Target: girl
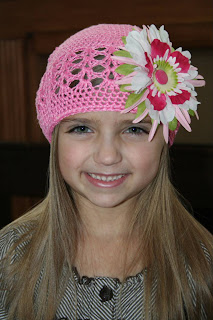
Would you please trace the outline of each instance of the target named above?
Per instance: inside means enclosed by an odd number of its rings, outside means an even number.
[[[180,124],[190,131],[190,115],[197,115],[197,101],[194,87],[204,85],[204,80],[190,63],[190,53],[181,49],[174,50],[167,33],[162,26],[159,30],[153,25],[142,29],[128,25],[97,25],[83,30],[72,36],[56,49],[49,58],[46,71],[41,81],[36,100],[38,119],[44,134],[51,144],[49,193],[44,201],[32,210],[2,230],[1,235],[1,278],[0,319],[39,320],[68,319],[115,320],[158,319],[162,320],[197,319],[213,319],[212,235],[191,216],[181,203],[169,179],[168,158],[168,147],[172,144]]]

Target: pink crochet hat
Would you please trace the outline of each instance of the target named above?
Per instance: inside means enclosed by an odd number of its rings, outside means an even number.
[[[37,116],[39,121],[40,126],[46,138],[50,142],[53,129],[62,119],[71,115],[95,111],[115,111],[119,112],[123,110],[129,93],[121,91],[119,86],[116,81],[121,79],[121,75],[114,71],[120,65],[119,61],[112,59],[112,54],[122,46],[123,46],[122,37],[127,35],[134,27],[130,25],[108,24],[100,24],[85,29],[73,35],[53,51],[49,58],[46,70],[41,80],[36,99]],[[169,131],[169,144],[172,144],[177,131]],[[138,111],[134,109],[130,112],[135,113]]]

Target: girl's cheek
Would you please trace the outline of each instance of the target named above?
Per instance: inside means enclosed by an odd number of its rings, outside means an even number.
[[[77,168],[85,162],[90,157],[91,153],[91,148],[87,145],[80,143],[68,143],[59,147],[59,165],[62,170],[63,168],[64,167],[68,167]]]

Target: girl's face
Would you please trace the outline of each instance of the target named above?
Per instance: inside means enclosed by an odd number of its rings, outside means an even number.
[[[131,123],[136,116],[130,113],[126,114],[108,111],[106,112],[96,112],[80,114],[68,117],[61,122],[59,130],[58,150],[59,160],[59,166],[63,177],[66,182],[76,193],[77,200],[82,201],[86,204],[98,207],[107,208],[115,207],[124,203],[134,203],[138,194],[152,181],[158,171],[159,163],[164,142],[161,125],[159,127],[155,136],[152,142],[148,142],[148,134],[151,128],[150,119],[147,118],[143,121],[137,124]]]

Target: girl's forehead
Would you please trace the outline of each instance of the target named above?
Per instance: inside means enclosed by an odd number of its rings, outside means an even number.
[[[91,121],[103,123],[106,122],[115,122],[117,123],[128,122],[132,123],[135,118],[135,114],[130,113],[122,114],[120,112],[110,111],[97,111],[98,112],[77,113],[79,114],[72,115],[67,117],[62,120],[62,122],[76,121],[80,120],[85,121]],[[150,123],[151,121],[150,117],[148,115],[142,122]]]

